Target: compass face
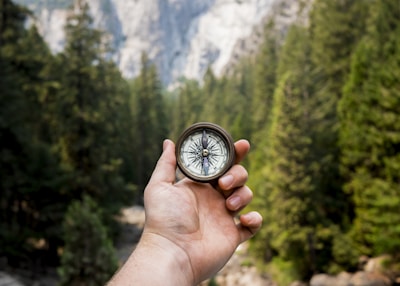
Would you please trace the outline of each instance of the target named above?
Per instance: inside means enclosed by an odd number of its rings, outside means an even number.
[[[229,134],[223,129],[217,125],[210,123],[197,123],[188,128],[181,136],[178,141],[176,147],[177,163],[182,172],[188,177],[196,181],[205,182],[213,181],[224,174],[234,163],[234,149],[233,140]]]

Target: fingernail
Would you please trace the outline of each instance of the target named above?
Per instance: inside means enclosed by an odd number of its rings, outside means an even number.
[[[231,206],[231,210],[238,210],[240,207],[241,201],[240,197],[236,196],[232,196],[234,197],[230,197],[228,200],[229,205]]]
[[[165,148],[166,150],[168,144],[168,140],[166,138],[163,142],[163,151],[165,151]]]
[[[229,175],[226,175],[221,178],[220,179],[220,184],[224,186],[225,187],[230,187],[233,182],[234,179],[232,175],[231,174],[227,174]]]
[[[246,223],[251,223],[251,222],[253,218],[252,214],[250,213],[245,214],[241,215],[242,218],[248,222]]]

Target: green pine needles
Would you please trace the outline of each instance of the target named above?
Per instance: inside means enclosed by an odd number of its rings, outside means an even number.
[[[111,277],[116,270],[118,266],[116,255],[111,240],[108,238],[106,229],[101,220],[101,213],[96,203],[86,195],[82,201],[76,201],[71,204],[66,214],[64,224],[64,229],[65,245],[61,259],[61,265],[58,270],[60,277],[60,284],[71,286],[87,286],[104,285]]]

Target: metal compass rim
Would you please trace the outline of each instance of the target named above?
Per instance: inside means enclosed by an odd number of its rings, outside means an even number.
[[[195,181],[200,182],[211,182],[216,180],[228,171],[234,163],[235,159],[235,154],[234,143],[233,139],[229,133],[224,129],[220,126],[214,123],[208,122],[199,122],[190,126],[185,130],[182,133],[177,141],[176,146],[176,153],[177,165],[181,172],[187,177]],[[208,176],[199,176],[194,174],[188,170],[185,166],[185,162],[183,162],[180,154],[183,143],[188,139],[190,135],[195,134],[198,132],[202,132],[204,130],[209,130],[217,135],[223,142],[226,149],[227,154],[227,158],[222,167],[216,174]]]

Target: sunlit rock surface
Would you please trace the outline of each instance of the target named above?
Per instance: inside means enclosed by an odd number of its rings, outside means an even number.
[[[292,0],[153,0],[149,1],[141,0],[88,0],[94,20],[94,26],[107,32],[115,52],[113,56],[124,76],[129,78],[137,75],[140,69],[140,59],[143,52],[147,53],[149,57],[157,66],[163,83],[168,85],[183,77],[200,80],[210,65],[216,75],[220,75],[232,57],[233,53],[237,54],[241,46],[237,44],[251,36],[256,27],[260,27],[267,16],[275,13],[273,8],[279,7],[286,10],[286,15],[298,6],[298,1]],[[41,33],[54,52],[61,51],[65,42],[63,30],[67,14],[67,8],[72,4],[73,0],[49,0],[45,1],[23,0],[14,1],[26,5],[35,12],[37,24]],[[288,21],[291,22],[293,17],[290,16]]]

